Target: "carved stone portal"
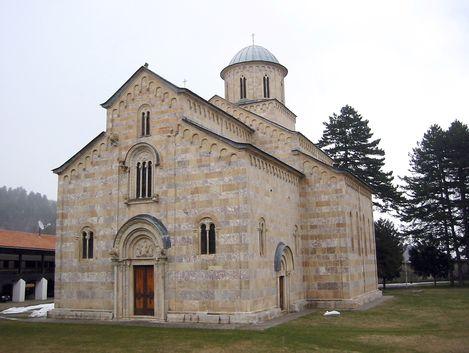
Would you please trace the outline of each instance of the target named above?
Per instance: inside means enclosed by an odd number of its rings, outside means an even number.
[[[137,258],[142,258],[142,257],[146,258],[150,258],[154,256],[155,252],[155,245],[148,239],[142,239],[135,245],[134,252],[134,256]]]

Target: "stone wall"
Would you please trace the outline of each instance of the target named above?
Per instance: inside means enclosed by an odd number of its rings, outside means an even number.
[[[56,277],[56,311],[51,314],[60,317],[109,317],[117,313],[117,302],[132,305],[126,293],[133,291],[129,284],[119,284],[121,274],[131,270],[134,259],[116,259],[115,238],[121,228],[134,216],[147,214],[157,218],[167,229],[171,245],[158,260],[156,302],[160,306],[157,319],[179,321],[254,322],[279,315],[279,270],[274,270],[274,258],[277,247],[282,243],[292,255],[290,268],[282,268],[288,290],[286,298],[288,310],[300,309],[307,300],[315,305],[354,306],[374,297],[377,285],[371,195],[356,179],[334,169],[330,158],[297,133],[220,99],[212,100],[223,112],[186,90],[178,90],[144,69],[120,94],[119,98],[108,108],[106,133],[99,136],[59,172]],[[135,198],[135,155],[141,152],[154,163],[152,193],[145,199]],[[200,221],[209,218],[216,228],[216,254],[200,254]],[[86,227],[94,232],[94,258],[81,258],[81,232]],[[150,111],[151,131],[149,136],[141,136],[141,113]],[[259,221],[262,217],[266,226],[266,248],[262,256],[259,250]],[[132,316],[131,311],[119,308],[119,317]],[[253,143],[272,157],[245,144]],[[116,260],[122,268],[117,273]],[[245,143],[241,146],[229,140]],[[216,133],[229,139],[218,138]]]

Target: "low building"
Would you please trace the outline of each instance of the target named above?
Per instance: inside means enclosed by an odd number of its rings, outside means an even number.
[[[1,295],[9,295],[13,301],[21,302],[27,299],[45,300],[49,296],[53,296],[54,288],[55,248],[56,237],[49,235],[42,235],[17,231],[7,230],[0,230],[0,287]]]

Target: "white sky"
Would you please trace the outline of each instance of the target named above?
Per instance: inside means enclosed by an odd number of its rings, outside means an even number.
[[[316,143],[323,130],[322,122],[346,104],[352,105],[368,120],[376,137],[380,137],[387,156],[387,168],[402,176],[408,168],[408,154],[431,124],[437,123],[445,127],[456,118],[469,123],[469,1],[244,1],[28,1],[0,0],[0,186],[21,186],[56,199],[56,176],[49,170],[60,165],[105,128],[105,111],[99,105],[112,95],[143,63],[148,62],[152,70],[179,86],[187,79],[187,87],[208,100],[214,93],[223,96],[223,83],[218,74],[237,51],[251,43],[251,33],[256,33],[256,43],[269,49],[289,71],[286,81],[286,104],[298,115],[297,128]]]

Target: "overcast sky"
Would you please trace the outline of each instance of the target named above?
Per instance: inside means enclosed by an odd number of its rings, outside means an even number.
[[[456,117],[467,123],[469,118],[469,1],[239,1],[32,1],[0,0],[0,186],[21,186],[56,199],[57,177],[49,170],[60,165],[105,128],[105,110],[98,105],[111,96],[145,61],[152,70],[179,86],[186,79],[188,88],[207,99],[216,94],[223,96],[223,83],[218,74],[238,51],[251,43],[251,33],[255,33],[256,43],[269,49],[289,71],[286,81],[286,105],[298,115],[297,128],[316,143],[323,130],[322,122],[346,104],[352,105],[369,121],[375,136],[382,139],[381,147],[386,150],[387,168],[402,176],[408,168],[408,154],[431,124],[437,123],[446,128]]]

